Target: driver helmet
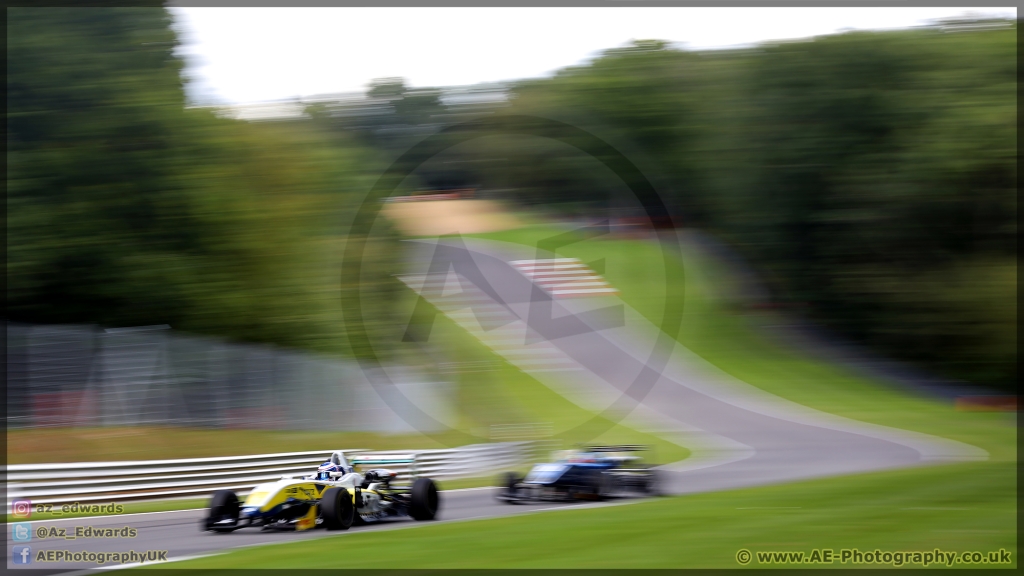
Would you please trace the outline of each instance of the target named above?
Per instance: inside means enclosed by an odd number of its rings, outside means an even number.
[[[315,479],[318,480],[331,480],[331,474],[334,473],[343,472],[340,466],[331,462],[325,462],[319,466]]]

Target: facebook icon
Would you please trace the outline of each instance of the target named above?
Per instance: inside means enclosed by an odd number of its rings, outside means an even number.
[[[12,549],[12,554],[11,556],[13,564],[19,564],[23,565],[32,563],[32,551],[30,546],[14,546]]]

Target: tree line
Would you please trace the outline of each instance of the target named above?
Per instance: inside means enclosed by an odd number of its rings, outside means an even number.
[[[365,322],[375,331],[388,334],[404,323],[392,316],[401,249],[385,222],[374,223],[361,278],[341,278],[339,262],[355,210],[384,169],[413,143],[463,120],[493,113],[555,118],[596,134],[636,161],[669,205],[677,225],[703,228],[737,248],[771,285],[774,299],[890,357],[918,362],[941,374],[990,386],[1013,388],[1016,376],[1016,21],[959,27],[956,21],[912,30],[847,33],[739,50],[704,52],[681,50],[661,41],[638,41],[546,78],[515,82],[460,99],[444,88],[412,89],[398,78],[375,81],[362,101],[312,103],[299,121],[248,123],[187,106],[171,18],[161,9],[62,10],[13,9],[8,12],[8,319],[23,321],[125,325],[168,324],[185,330],[337,353],[359,352],[361,344],[348,341],[338,304],[349,291],[362,288]],[[474,187],[517,203],[584,215],[618,214],[623,185],[598,162],[565,143],[524,136],[495,136],[456,146],[418,168],[404,189]]]

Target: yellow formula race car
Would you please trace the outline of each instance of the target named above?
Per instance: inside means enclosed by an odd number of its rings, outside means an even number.
[[[409,516],[416,520],[433,520],[438,512],[440,501],[436,483],[428,478],[414,477],[411,485],[399,486],[396,481],[398,473],[385,468],[373,468],[359,473],[354,466],[400,464],[412,464],[415,471],[414,456],[367,455],[355,456],[350,463],[342,452],[335,452],[313,475],[299,478],[286,478],[256,486],[242,503],[232,490],[220,490],[212,495],[207,516],[201,523],[202,531],[228,532],[247,527],[259,527],[263,529],[306,530],[321,527],[331,530],[346,530],[354,524],[374,522],[390,518]]]

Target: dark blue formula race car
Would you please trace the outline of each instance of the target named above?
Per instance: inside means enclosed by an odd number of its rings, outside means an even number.
[[[524,477],[510,471],[500,479],[498,499],[511,504],[539,500],[575,500],[579,499],[600,500],[630,494],[655,495],[659,494],[657,471],[638,454],[648,451],[648,447],[635,445],[589,446],[563,453],[555,462],[538,464]]]

